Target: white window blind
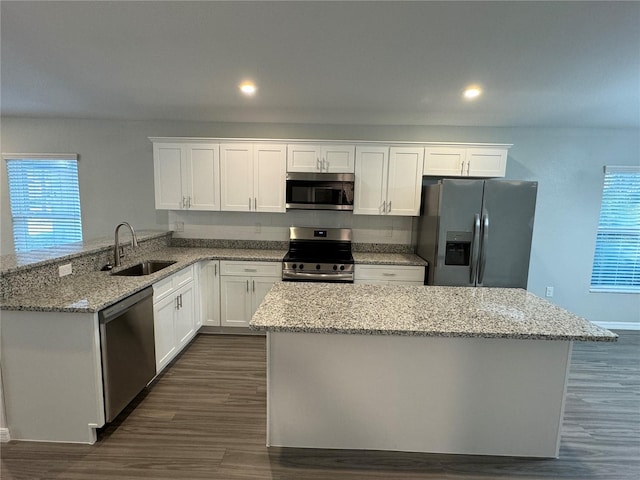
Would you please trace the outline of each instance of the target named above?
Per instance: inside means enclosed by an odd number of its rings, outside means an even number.
[[[82,240],[82,230],[77,167],[77,155],[31,155],[11,156],[3,155],[7,163],[10,202],[13,228],[15,252],[21,252],[50,247]]]
[[[624,167],[606,166],[605,173],[602,201],[591,282],[591,291],[626,292],[640,292],[640,167]]]

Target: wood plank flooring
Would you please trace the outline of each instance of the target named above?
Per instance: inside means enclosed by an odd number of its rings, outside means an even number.
[[[100,432],[99,441],[93,446],[47,443],[11,442],[0,446],[2,480],[37,480],[217,479],[231,480],[240,479],[302,480],[335,479],[451,479],[462,480],[515,479],[640,480],[640,332],[620,332],[620,341],[614,344],[575,343],[573,353],[559,460],[422,454],[394,452],[286,449],[265,447],[266,411],[265,337],[200,335],[166,372],[110,425]]]

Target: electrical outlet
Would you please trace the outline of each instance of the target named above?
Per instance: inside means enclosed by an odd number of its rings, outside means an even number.
[[[545,296],[550,298],[554,296],[554,287],[552,286],[548,286],[546,287]]]
[[[68,275],[72,274],[72,265],[71,263],[59,266],[59,277],[67,276]]]

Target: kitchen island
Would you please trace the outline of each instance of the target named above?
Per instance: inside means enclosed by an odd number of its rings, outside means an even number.
[[[267,446],[414,451],[419,452],[548,457],[558,455],[571,346],[574,341],[615,341],[618,336],[521,289],[389,286],[309,283],[276,283],[251,320],[251,328],[267,331]]]

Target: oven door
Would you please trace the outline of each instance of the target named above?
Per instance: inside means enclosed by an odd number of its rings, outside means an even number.
[[[286,188],[286,209],[353,210],[354,198],[354,183],[351,179],[352,175],[338,174],[291,174],[287,174]]]

